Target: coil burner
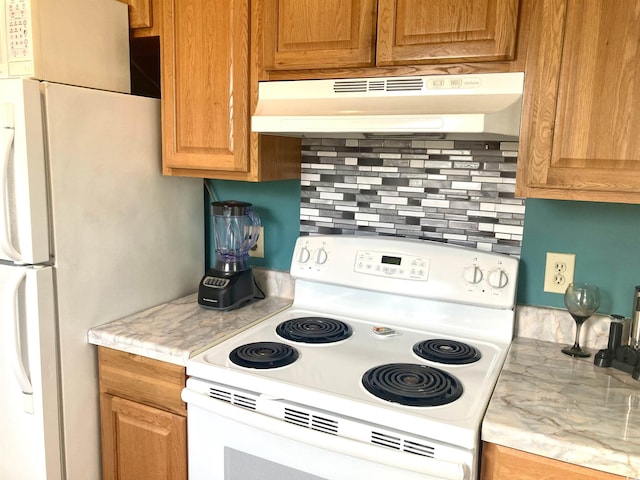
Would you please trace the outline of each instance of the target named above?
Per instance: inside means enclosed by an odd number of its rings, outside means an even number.
[[[363,375],[362,382],[364,387],[372,394],[379,398],[403,405],[425,407],[442,405],[453,402],[461,396],[463,392],[462,385],[454,376],[443,371],[426,365],[402,363],[393,363],[375,367],[369,370]]]

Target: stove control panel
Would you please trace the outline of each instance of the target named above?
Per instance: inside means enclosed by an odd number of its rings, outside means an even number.
[[[314,282],[421,298],[433,299],[509,309],[515,305],[516,282],[518,269],[518,260],[513,257],[430,241],[403,239],[391,237],[337,235],[311,235],[298,238],[293,255],[290,272],[292,277]]]
[[[409,255],[390,255],[382,252],[366,251],[357,251],[354,270],[357,272],[382,276],[389,277],[419,280],[427,280],[429,269],[429,258]]]

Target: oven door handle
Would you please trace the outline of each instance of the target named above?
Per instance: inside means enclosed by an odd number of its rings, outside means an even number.
[[[317,447],[329,450],[349,456],[363,459],[376,463],[381,463],[400,469],[409,470],[443,480],[463,480],[467,478],[468,467],[462,463],[455,463],[416,455],[408,454],[342,437],[327,434],[302,427],[240,407],[209,397],[205,394],[190,390],[188,387],[182,390],[182,400],[190,404],[231,420],[296,441],[310,444]]]

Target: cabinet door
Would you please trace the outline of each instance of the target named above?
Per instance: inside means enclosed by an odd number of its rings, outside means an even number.
[[[640,35],[640,0],[610,0],[546,0],[540,5],[539,26],[531,31],[544,32],[537,41],[538,49],[530,53],[527,65],[526,95],[524,107],[516,194],[531,197],[640,203],[640,110],[637,105],[640,94],[640,51],[637,46]]]
[[[186,424],[186,418],[151,407],[107,394],[101,394],[103,474],[104,480],[187,480]]]
[[[165,174],[174,174],[173,169],[221,170],[235,172],[247,172],[249,168],[249,0],[163,0],[163,34],[161,38],[163,170]]]
[[[372,66],[374,62],[373,46],[375,30],[376,0],[262,0],[264,24],[264,53],[265,69],[273,70],[327,68]]]
[[[518,13],[519,0],[412,0],[379,0],[376,59],[377,65],[398,65],[416,63],[470,62],[508,60],[514,59],[517,37]]]
[[[159,0],[118,0],[129,5],[129,24],[131,36],[135,38],[139,37],[160,36],[160,11]]]
[[[527,480],[623,480],[623,477],[600,471],[560,461],[489,443],[484,442],[482,446],[481,473],[480,480],[509,480],[514,479]]]

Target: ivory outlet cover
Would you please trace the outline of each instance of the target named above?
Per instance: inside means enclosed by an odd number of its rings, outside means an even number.
[[[568,285],[572,283],[574,279],[575,261],[575,254],[547,252],[546,259],[544,279],[544,292],[564,294]]]

